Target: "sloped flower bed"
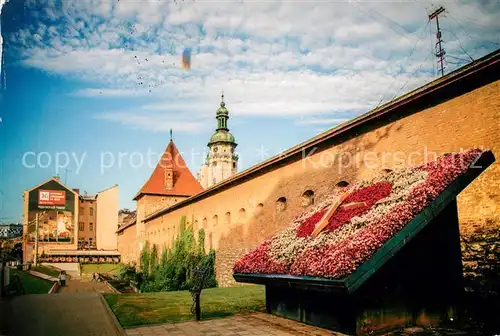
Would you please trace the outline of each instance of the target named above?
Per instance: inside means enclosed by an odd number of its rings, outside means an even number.
[[[234,273],[273,274],[285,274],[340,279],[352,274],[357,267],[367,260],[386,242],[397,233],[440,194],[445,188],[472,165],[482,152],[478,150],[470,150],[457,154],[449,154],[441,156],[435,161],[420,166],[395,170],[385,175],[344,188],[340,188],[312,209],[297,216],[288,228],[279,234],[265,241],[255,249],[237,261],[234,267]],[[341,196],[347,193],[347,197],[335,212],[319,235],[313,238],[312,233],[331,205],[338,202]]]

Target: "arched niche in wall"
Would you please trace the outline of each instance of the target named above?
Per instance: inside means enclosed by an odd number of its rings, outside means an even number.
[[[276,212],[279,213],[285,211],[287,207],[287,199],[284,197],[280,197],[276,202]]]
[[[348,186],[349,184],[350,183],[344,180],[341,181],[340,181],[336,184],[336,188],[337,187],[343,188]]]
[[[207,229],[208,223],[207,219],[205,216],[202,221],[203,228],[206,229]]]
[[[218,215],[214,215],[212,220],[213,222],[213,226],[216,227],[218,223]]]
[[[231,223],[231,214],[230,212],[226,212],[225,217],[225,223],[226,225],[230,225]]]
[[[261,215],[262,215],[263,211],[263,207],[264,207],[263,203],[259,203],[259,205],[258,203],[255,209],[255,216],[257,217]]]
[[[246,210],[243,208],[242,207],[239,211],[239,218],[240,220],[244,220],[246,217]]]
[[[196,220],[194,221],[193,230],[195,231],[199,229],[198,222],[198,220]]]
[[[302,194],[301,200],[301,204],[303,207],[307,207],[314,204],[314,193],[311,189],[307,190]]]
[[[386,168],[387,169],[382,169],[382,171],[381,171],[383,175],[385,175],[390,173],[394,170],[390,169]]]

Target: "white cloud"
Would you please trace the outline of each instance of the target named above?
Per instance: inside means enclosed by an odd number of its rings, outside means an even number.
[[[301,118],[297,123],[297,124],[306,125],[337,125],[342,123],[348,121],[348,119],[342,118],[309,118],[305,119]]]
[[[174,129],[179,132],[193,132],[204,128],[207,124],[200,121],[188,121],[157,113],[147,113],[139,114],[135,112],[109,112],[94,116],[99,119],[116,122],[123,125],[136,129],[154,132],[166,132],[172,129]]]
[[[74,93],[80,96],[129,97],[149,95],[150,101],[141,108],[148,113],[136,118],[123,113],[105,114],[103,118],[142,129],[165,130],[164,125],[177,122],[168,118],[157,122],[145,121],[146,116],[158,121],[155,111],[175,111],[182,115],[212,115],[219,104],[220,89],[225,89],[229,111],[234,115],[267,117],[314,118],[304,123],[301,118],[297,123],[305,126],[326,125],[348,115],[358,115],[383,102],[432,80],[436,73],[435,60],[431,55],[435,30],[433,23],[426,25],[427,15],[431,8],[430,3],[402,2],[259,2],[190,1],[174,3],[163,1],[127,1],[84,0],[64,3],[61,10],[55,10],[55,5],[47,3],[45,15],[49,22],[36,22],[7,38],[18,51],[24,65],[87,82],[89,88]],[[448,72],[461,65],[452,63],[454,59],[468,58],[462,47],[475,59],[498,47],[500,5],[468,2],[446,2],[447,14],[441,21],[449,57]],[[193,47],[192,68],[188,71],[180,70],[180,56],[184,47]],[[199,126],[190,125],[187,131]]]

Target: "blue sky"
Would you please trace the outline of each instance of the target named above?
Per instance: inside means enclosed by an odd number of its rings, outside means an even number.
[[[425,2],[387,2],[197,1],[93,1],[11,0],[2,13],[2,63],[0,119],[0,221],[21,221],[23,191],[56,174],[55,159],[59,157],[61,166],[67,165],[69,171],[59,170],[60,177],[71,187],[93,194],[115,184],[120,185],[120,207],[135,208],[133,197],[151,173],[157,157],[168,144],[170,129],[193,174],[198,172],[208,139],[216,126],[215,115],[223,88],[230,115],[229,126],[239,145],[240,171],[279,152],[436,78],[436,60],[431,54],[435,38],[435,22],[427,24],[427,15],[435,6]],[[440,20],[447,53],[447,72],[499,48],[499,2],[444,2],[447,12]],[[184,48],[192,48],[192,68],[184,71],[179,65]]]

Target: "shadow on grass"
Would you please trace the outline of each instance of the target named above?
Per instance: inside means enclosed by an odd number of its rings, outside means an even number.
[[[188,291],[179,291],[177,292],[167,292],[115,295],[111,294],[105,295],[107,302],[123,327],[133,327],[150,324],[169,323],[184,321],[194,320],[195,316],[191,312],[192,302],[192,298]],[[206,320],[227,317],[238,313],[242,313],[260,311],[265,311],[264,290],[262,286],[242,286],[230,288],[216,288],[204,290],[201,295],[201,306],[202,320]]]

